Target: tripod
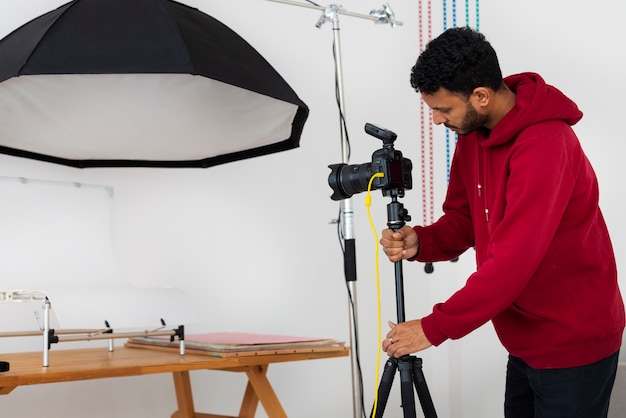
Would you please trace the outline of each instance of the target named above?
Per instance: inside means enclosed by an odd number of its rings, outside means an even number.
[[[422,370],[422,359],[414,356],[406,355],[399,358],[389,358],[386,363],[378,389],[378,403],[376,411],[372,410],[371,418],[382,418],[395,375],[399,369],[400,374],[402,406],[405,418],[416,418],[416,411],[413,387],[415,386],[425,418],[436,418],[437,416]],[[405,220],[410,220],[408,212],[398,198],[404,196],[404,191],[401,189],[383,190],[383,194],[391,196],[392,201],[387,205],[388,227],[394,231],[401,229],[405,224]],[[401,260],[394,263],[395,271],[396,298],[397,316],[398,323],[405,322],[403,276]]]

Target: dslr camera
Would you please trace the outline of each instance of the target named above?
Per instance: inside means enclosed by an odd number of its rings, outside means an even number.
[[[395,150],[393,145],[397,137],[396,133],[369,123],[365,123],[365,132],[383,141],[383,147],[373,153],[371,162],[360,164],[350,165],[343,163],[329,165],[331,172],[328,178],[329,185],[333,191],[331,199],[336,201],[349,198],[353,195],[367,190],[371,177],[376,173],[383,173],[383,177],[375,177],[372,183],[372,189],[381,189],[384,196],[404,196],[404,189],[412,189],[412,179],[411,175],[412,163],[409,159],[403,157],[399,150]]]

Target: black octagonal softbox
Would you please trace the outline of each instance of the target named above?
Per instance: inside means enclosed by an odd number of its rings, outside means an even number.
[[[74,0],[25,24],[0,41],[0,153],[78,167],[206,167],[281,151],[297,147],[309,109],[279,74],[252,46],[222,23],[198,10],[172,0]]]

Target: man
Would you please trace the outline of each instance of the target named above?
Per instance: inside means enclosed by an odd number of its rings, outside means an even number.
[[[503,78],[495,52],[483,35],[468,28],[453,28],[429,43],[412,69],[411,84],[432,111],[434,124],[442,124],[459,134],[441,219],[429,226],[404,227],[398,231],[384,230],[380,242],[390,262],[404,259],[433,262],[453,259],[474,246],[478,269],[468,278],[465,286],[423,318],[393,325],[381,347],[389,356],[398,357],[465,336],[491,319],[499,338],[509,353],[505,394],[505,414],[506,418],[606,417],[624,328],[624,307],[618,286],[615,259],[606,225],[598,205],[599,194],[596,176],[571,127],[583,117],[576,104],[533,72]]]

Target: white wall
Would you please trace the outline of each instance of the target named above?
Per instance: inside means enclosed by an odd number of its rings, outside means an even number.
[[[0,175],[78,181],[115,187],[115,240],[121,268],[132,284],[173,284],[188,292],[203,321],[188,328],[190,332],[245,331],[349,339],[348,305],[335,226],[329,223],[338,213],[338,204],[330,200],[327,165],[341,161],[337,111],[335,103],[331,25],[315,28],[320,11],[259,0],[215,1],[187,0],[191,4],[226,24],[250,42],[285,78],[311,110],[299,149],[203,170],[117,169],[78,170],[0,155]],[[626,245],[621,218],[625,202],[623,154],[625,150],[622,99],[626,94],[621,78],[626,66],[622,35],[618,31],[626,11],[626,3],[619,0],[584,1],[486,0],[480,1],[480,29],[497,49],[504,72],[537,71],[579,103],[586,116],[576,129],[601,182],[602,203],[614,240],[619,266],[624,266]],[[414,187],[402,201],[417,223],[422,219],[419,143],[419,102],[407,79],[418,52],[418,1],[396,0],[390,3],[403,26],[394,28],[344,16],[340,19],[346,115],[352,142],[352,163],[365,163],[381,143],[362,132],[365,121],[382,125],[398,133],[397,148],[414,161]],[[170,375],[23,387],[0,399],[0,408],[6,416],[95,417],[167,417],[177,408]],[[506,355],[489,324],[460,341],[449,341],[422,354],[424,370],[439,417],[486,418],[501,416]],[[350,360],[346,358],[270,366],[269,377],[289,417],[352,417]],[[366,412],[370,410],[376,386],[375,367],[378,355],[373,237],[363,204],[364,195],[354,196],[358,270],[357,294]],[[422,265],[404,263],[406,318],[420,317],[460,286],[473,268],[473,254],[467,253],[456,263],[437,264],[433,275],[425,275]],[[192,373],[197,411],[235,415],[245,383],[244,376],[212,372]],[[64,3],[58,0],[2,1],[0,13],[0,37],[33,18]],[[393,267],[381,259],[381,295],[383,324],[396,318]],[[438,214],[445,189],[445,161],[442,130],[435,128],[435,207]],[[372,213],[379,232],[386,225],[386,199],[374,191]],[[381,6],[377,1],[344,0],[344,10],[365,14]],[[401,417],[399,387],[395,384],[385,417]],[[442,31],[441,4],[432,4],[434,36]]]

